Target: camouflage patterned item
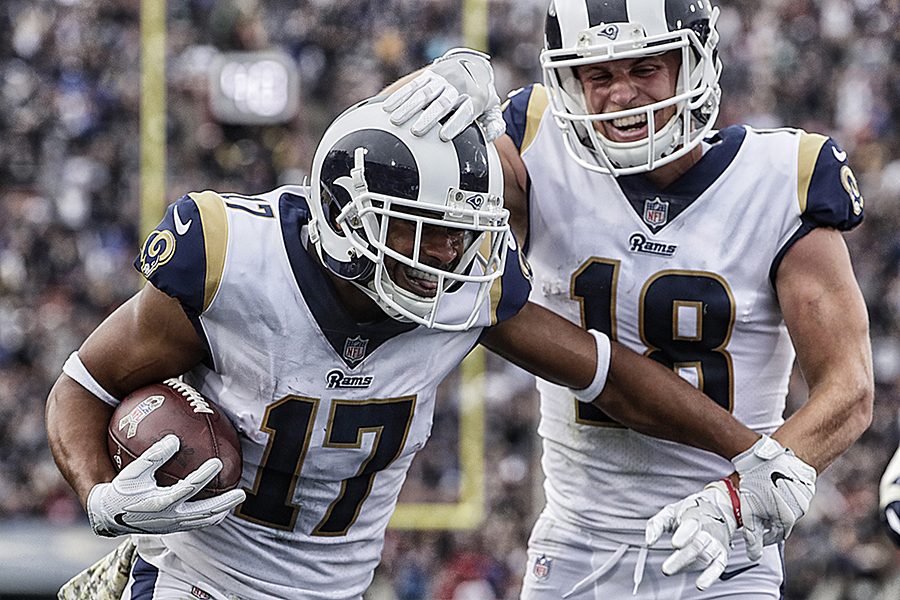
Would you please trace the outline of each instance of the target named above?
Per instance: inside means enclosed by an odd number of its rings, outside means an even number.
[[[127,584],[132,565],[137,556],[134,545],[130,537],[111,552],[64,584],[58,593],[58,600],[119,600]]]

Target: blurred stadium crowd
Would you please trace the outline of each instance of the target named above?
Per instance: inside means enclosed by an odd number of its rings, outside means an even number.
[[[139,243],[140,0],[4,0],[0,5],[0,201],[0,519],[38,518],[61,524],[82,520],[82,511],[52,463],[43,428],[43,401],[65,358],[113,307],[133,293],[140,281],[130,265]],[[870,311],[876,367],[877,391],[874,424],[861,440],[820,478],[815,505],[786,545],[789,600],[900,598],[900,556],[880,530],[876,512],[878,477],[897,444],[900,398],[900,122],[900,3],[895,0],[720,0],[724,99],[719,125],[747,123],[763,127],[789,125],[834,136],[850,156],[866,200],[867,221],[847,238]],[[257,192],[303,178],[319,135],[340,110],[462,42],[462,0],[168,0],[167,183],[169,201],[190,190]],[[390,532],[370,600],[516,598],[524,560],[524,544],[540,501],[539,445],[536,435],[537,402],[528,375],[488,357],[486,443],[488,521],[475,532]],[[209,113],[205,72],[217,52],[280,47],[293,58],[300,72],[301,110],[290,123],[274,126],[234,126],[216,122]],[[500,93],[541,78],[537,64],[546,0],[490,0],[489,43]],[[454,501],[458,482],[456,388],[450,381],[437,415],[433,440],[418,459],[402,500]],[[799,375],[792,389],[791,406],[805,398]]]

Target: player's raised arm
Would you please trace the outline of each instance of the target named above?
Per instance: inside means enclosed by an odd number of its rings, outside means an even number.
[[[597,332],[587,332],[561,317],[533,303],[527,303],[517,315],[488,330],[482,338],[482,344],[512,362],[549,381],[572,388],[574,398],[594,404],[621,424],[645,434],[697,447],[730,459],[753,445],[760,436],[734,419],[729,413],[673,372],[657,362],[641,356]]]

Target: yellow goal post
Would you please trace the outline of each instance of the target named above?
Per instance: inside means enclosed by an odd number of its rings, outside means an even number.
[[[484,519],[484,434],[485,420],[484,389],[485,355],[480,345],[474,349],[459,368],[461,377],[459,441],[460,487],[458,501],[450,503],[399,503],[389,525],[395,529],[422,530],[462,530],[476,528]],[[167,205],[166,178],[166,6],[165,0],[142,0],[140,7],[141,46],[140,153],[140,239],[144,238],[161,219]],[[462,0],[462,26],[465,46],[487,51],[488,0]]]

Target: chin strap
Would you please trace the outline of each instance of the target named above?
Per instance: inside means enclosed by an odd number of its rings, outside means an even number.
[[[354,154],[354,166],[350,171],[350,176],[343,176],[336,179],[334,183],[341,186],[347,191],[351,198],[351,202],[341,211],[345,213],[344,219],[353,229],[360,229],[362,225],[355,202],[356,198],[367,193],[368,189],[364,174],[365,169],[364,158],[368,150],[363,147],[356,147]]]
[[[364,177],[364,158],[367,152],[367,149],[363,147],[356,147],[354,154],[354,166],[351,170],[351,177],[356,197],[368,191],[367,184]]]

